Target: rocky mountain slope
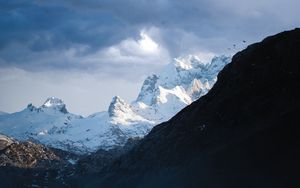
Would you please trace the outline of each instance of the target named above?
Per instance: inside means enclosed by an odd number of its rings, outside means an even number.
[[[36,142],[44,144],[47,146],[61,149],[81,154],[93,152],[99,149],[107,150],[124,145],[129,138],[135,138],[142,137],[148,133],[155,125],[170,118],[191,102],[206,94],[216,81],[216,77],[219,71],[230,61],[230,57],[222,56],[213,58],[210,62],[203,62],[196,56],[188,56],[184,58],[178,58],[168,65],[165,68],[161,73],[148,77],[144,82],[137,99],[130,104],[117,96],[113,98],[107,112],[96,113],[85,118],[81,116],[70,113],[61,99],[50,97],[40,107],[36,107],[30,104],[23,110],[16,113],[0,115],[0,133],[7,135],[22,141],[30,140]]]
[[[217,82],[207,95],[194,102],[168,121],[157,126],[137,145],[132,150],[116,160],[99,173],[72,180],[74,186],[85,187],[173,187],[177,188],[186,187],[264,187],[299,187],[300,149],[300,130],[299,125],[300,115],[299,85],[300,75],[300,28],[291,31],[285,32],[266,38],[262,42],[251,45],[234,56],[231,63],[220,72]]]
[[[41,145],[32,143],[33,142],[27,142],[21,143],[13,140],[5,136],[1,135],[0,136],[0,166],[12,166],[22,168],[30,168],[35,167],[39,165],[44,167],[44,164],[39,164],[44,162],[45,161],[58,161],[60,158],[53,152],[49,149]]]
[[[0,135],[0,187],[70,187],[69,179],[76,176],[76,177],[95,173],[100,171],[118,157],[127,152],[138,143],[139,139],[129,139],[124,146],[120,146],[113,149],[107,150],[100,149],[89,155],[76,155],[72,153],[53,148],[48,148],[40,144],[37,144],[29,141],[21,142],[3,135]]]
[[[0,134],[0,187],[44,187],[49,184],[53,185],[66,186],[64,179],[71,175],[71,174],[75,172],[74,167],[74,160],[78,160],[80,157],[70,153],[55,149],[45,147],[45,146],[28,141],[26,142],[21,142]]]

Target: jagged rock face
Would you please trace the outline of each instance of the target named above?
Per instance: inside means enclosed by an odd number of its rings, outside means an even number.
[[[142,86],[141,91],[138,96],[137,101],[142,101],[146,104],[148,105],[152,105],[156,102],[152,99],[151,95],[155,92],[157,80],[160,78],[156,75],[154,73],[153,75],[146,78]]]
[[[298,87],[300,78],[300,28],[267,38],[261,42],[248,47],[234,56],[232,62],[222,70],[214,87],[204,96],[184,109],[169,121],[156,126],[140,143],[129,152],[121,157],[99,174],[81,179],[86,187],[161,187],[250,187],[299,187],[298,172],[300,165],[300,153],[299,149],[300,141],[299,119],[300,107],[300,95]]]
[[[108,109],[108,113],[110,117],[123,116],[127,114],[132,113],[131,109],[129,105],[130,104],[128,104],[118,96],[115,96],[112,100]]]

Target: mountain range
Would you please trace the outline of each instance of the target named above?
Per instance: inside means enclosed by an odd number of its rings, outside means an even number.
[[[192,55],[182,58],[176,58],[169,64],[158,74],[154,74],[146,78],[136,100],[129,104],[118,96],[113,97],[107,111],[96,113],[86,117],[70,113],[62,100],[54,97],[50,97],[39,107],[30,104],[22,111],[10,114],[0,113],[0,133],[22,141],[30,140],[51,147],[73,152],[79,154],[84,154],[94,152],[99,149],[103,149],[107,150],[124,145],[129,138],[140,138],[146,135],[155,125],[168,120],[183,108],[207,93],[215,83],[219,72],[224,66],[230,62],[231,58],[226,56],[221,56],[215,57],[209,62],[203,62],[198,56]]]

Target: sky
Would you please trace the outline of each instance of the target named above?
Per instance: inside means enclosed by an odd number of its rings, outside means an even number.
[[[220,55],[225,54],[229,55],[244,47],[243,39],[249,44],[260,41],[267,36],[286,30],[290,30],[296,27],[300,27],[300,0],[194,0],[50,0],[0,0],[0,111],[15,112],[24,109],[30,102],[39,107],[50,95],[64,100],[69,111],[76,114],[87,115],[97,112],[106,110],[113,96],[117,95],[129,102],[135,100],[146,76],[159,71],[164,66],[172,61],[175,57],[193,54],[204,57],[208,54]],[[232,45],[236,45],[235,51]]]

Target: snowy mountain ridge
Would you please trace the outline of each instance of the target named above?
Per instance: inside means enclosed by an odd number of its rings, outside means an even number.
[[[209,62],[203,62],[196,56],[191,55],[184,58],[180,58],[174,59],[174,62],[167,65],[159,75],[154,74],[146,78],[137,99],[132,104],[135,108],[137,113],[148,119],[155,120],[156,123],[168,120],[183,108],[191,103],[195,100],[204,95],[210,90],[217,79],[217,75],[224,66],[230,62],[231,58],[226,56],[215,57]]]
[[[62,100],[54,97],[48,98],[42,106],[36,107],[30,104],[22,111],[10,114],[6,114],[0,115],[0,133],[7,135],[20,140],[33,140],[49,146],[77,153],[83,153],[92,152],[98,149],[108,149],[124,145],[129,138],[142,137],[148,133],[155,125],[161,122],[166,121],[192,102],[207,93],[216,81],[217,75],[222,68],[231,61],[230,57],[223,56],[215,57],[209,62],[203,62],[196,56],[191,55],[184,58],[176,58],[173,62],[169,64],[158,74],[154,74],[146,78],[143,84],[140,92],[136,100],[129,104],[118,96],[113,97],[107,112],[102,112],[96,113],[85,118],[81,116],[70,113]]]

